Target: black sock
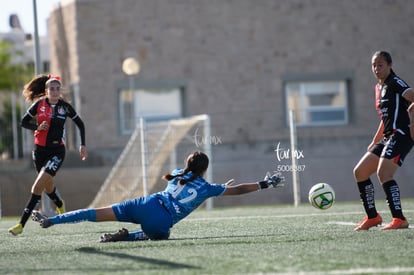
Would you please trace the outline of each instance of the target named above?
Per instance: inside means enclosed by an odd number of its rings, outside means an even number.
[[[386,199],[391,212],[393,218],[405,219],[402,212],[402,208],[400,198],[400,194],[399,187],[395,180],[391,180],[389,181],[384,183],[382,186],[386,195]]]
[[[20,222],[22,225],[24,227],[32,212],[39,203],[41,199],[41,196],[39,195],[31,194],[31,197],[28,202],[23,212]]]
[[[370,179],[368,179],[368,180],[360,182],[357,183],[359,189],[361,201],[362,201],[365,211],[367,214],[368,218],[375,218],[378,214],[376,210],[375,203],[374,190],[374,186]]]
[[[62,207],[63,203],[61,198],[60,197],[59,193],[57,192],[56,187],[55,187],[53,191],[51,193],[47,193],[48,197],[54,202],[57,207]]]

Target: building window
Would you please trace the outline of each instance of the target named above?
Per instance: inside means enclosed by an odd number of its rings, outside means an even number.
[[[347,105],[348,89],[347,80],[335,80],[333,81],[289,81],[285,83],[285,94],[287,110],[294,110],[297,126],[315,126],[342,125],[348,123],[348,109]],[[289,117],[287,114],[287,123]]]
[[[168,89],[137,89],[133,91],[128,89],[120,91],[119,97],[120,107],[120,129],[122,134],[131,134],[139,122],[141,117],[145,119],[145,121],[156,121],[173,119],[182,117],[183,109],[182,103],[183,93],[182,89],[178,88]]]

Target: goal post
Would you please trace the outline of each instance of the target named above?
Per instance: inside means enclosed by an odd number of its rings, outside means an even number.
[[[208,115],[199,115],[186,118],[155,122],[148,122],[141,118],[129,140],[120,155],[89,207],[102,207],[126,200],[147,195],[165,189],[165,182],[161,180],[162,174],[171,172],[171,168],[183,167],[185,158],[193,151],[199,150],[204,151],[212,160],[211,142],[209,142],[210,130],[210,119]],[[206,180],[211,182],[212,178],[212,164],[207,171]],[[212,208],[213,204],[211,198],[207,202],[207,208]]]
[[[291,164],[294,169],[292,169],[292,181],[293,185],[294,205],[296,207],[298,207],[300,203],[300,185],[298,173],[297,169],[295,169],[297,166],[297,162],[296,158],[295,153],[297,150],[297,143],[296,124],[295,113],[293,110],[289,110],[289,124],[290,132],[291,158],[292,163]]]

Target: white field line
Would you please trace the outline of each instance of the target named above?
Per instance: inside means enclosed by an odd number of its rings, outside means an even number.
[[[226,220],[230,220],[249,219],[272,218],[296,218],[314,216],[335,216],[352,215],[356,215],[360,214],[362,218],[363,214],[364,216],[363,210],[354,212],[328,212],[325,210],[321,210],[320,213],[293,214],[268,215],[243,216],[235,216],[215,217],[197,218],[187,217],[186,220],[199,221],[203,221]],[[413,213],[414,211],[414,210],[403,210],[404,213]]]
[[[386,274],[390,274],[403,273],[414,272],[414,267],[391,267],[387,268],[363,268],[343,270],[337,270],[314,272],[299,271],[299,272],[277,273],[259,273],[262,275],[266,274],[267,275],[323,275],[342,275],[365,274],[379,274],[377,273]],[[249,274],[252,275],[256,275],[254,274]]]
[[[377,268],[363,268],[344,270],[333,270],[326,273],[327,274],[369,274],[388,273],[388,274],[393,273],[412,272],[414,271],[414,267],[393,267],[389,268],[383,268],[385,269]]]
[[[335,221],[331,221],[326,223],[327,224],[333,224],[340,225],[351,226],[355,226],[355,223],[351,222]],[[414,228],[413,225],[409,225],[408,229],[409,227],[410,229]],[[383,224],[385,223],[382,224],[384,225],[387,223]]]
[[[356,223],[355,222],[351,222],[335,221],[330,221],[332,222],[327,222],[327,224],[331,224],[342,225],[349,226],[347,225],[351,226],[355,226]]]

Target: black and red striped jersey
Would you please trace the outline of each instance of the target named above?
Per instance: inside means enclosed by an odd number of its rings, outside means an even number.
[[[406,91],[410,88],[408,84],[392,72],[391,73],[381,86],[378,82],[375,87],[376,99],[376,108],[380,117],[384,124],[384,135],[388,135],[397,131],[407,134],[409,133],[409,127],[410,121],[407,109],[409,107],[409,103],[403,96]]]
[[[64,145],[65,131],[65,122],[68,117],[72,119],[80,130],[81,141],[81,145],[85,145],[85,129],[84,124],[72,106],[64,100],[60,100],[55,104],[50,104],[48,98],[43,98],[38,100],[30,106],[26,113],[21,120],[22,127],[29,129],[34,130],[35,144],[41,146],[47,147],[52,146],[60,146]],[[37,128],[43,121],[47,122],[49,126],[48,130],[42,131],[37,130]],[[33,118],[35,118],[35,123],[33,123]]]

